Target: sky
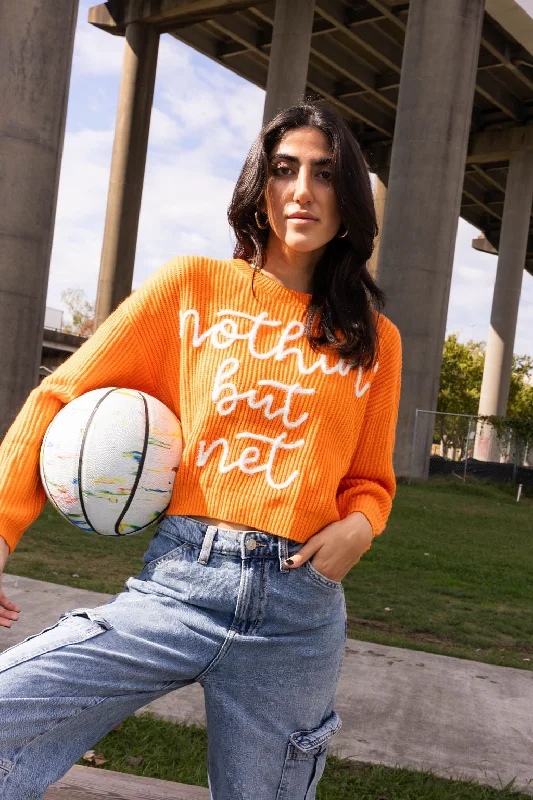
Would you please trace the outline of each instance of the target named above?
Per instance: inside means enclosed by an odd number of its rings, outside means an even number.
[[[161,37],[133,283],[134,290],[162,263],[177,254],[199,254],[219,258],[232,258],[234,238],[225,214],[239,173],[247,153],[261,127],[265,92],[170,36]],[[60,293],[65,289],[83,289],[88,300],[94,304],[96,297],[124,41],[87,24],[88,9],[96,0],[80,0],[50,271],[47,306],[65,310]],[[480,231],[460,218],[457,233],[446,333],[456,332],[461,340],[487,341],[497,256],[474,251],[470,244]],[[514,353],[533,355],[533,276],[524,274]],[[533,13],[533,0],[519,0],[523,6]]]

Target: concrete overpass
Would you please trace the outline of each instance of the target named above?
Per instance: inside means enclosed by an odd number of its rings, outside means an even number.
[[[523,268],[533,273],[533,236],[531,230],[533,183],[533,21],[515,0],[281,0],[114,0],[91,9],[88,22],[113,35],[125,36],[126,42],[97,301],[97,325],[131,292],[135,251],[159,39],[162,34],[171,35],[266,90],[264,120],[270,119],[278,108],[292,104],[308,93],[325,98],[344,115],[364,150],[370,169],[378,175],[376,203],[385,212],[378,252],[371,267],[390,299],[386,312],[400,328],[404,346],[403,386],[395,454],[396,471],[401,476],[409,471],[415,410],[436,408],[458,215],[476,225],[499,255],[480,413],[505,413]],[[52,9],[42,0],[22,0],[2,25],[15,49],[23,40],[39,63],[59,80],[59,91],[51,79],[45,87],[49,116],[55,114],[57,135],[48,142],[58,164],[73,30],[72,1],[58,0]],[[27,114],[31,85],[2,60],[1,96],[18,95],[15,119]],[[14,416],[32,385],[32,369],[19,366],[12,358],[0,375],[18,383],[3,422]],[[37,146],[39,117],[34,111],[28,137],[16,136],[20,153],[12,151],[23,176],[22,151]],[[51,174],[36,164],[32,179],[55,198]],[[14,264],[24,262],[24,243],[31,234],[31,226],[24,228],[24,241],[9,240]],[[44,256],[26,272],[47,276],[48,264]],[[41,293],[33,292],[33,306],[44,305],[46,280],[42,280]],[[38,25],[23,25],[38,6]],[[414,467],[420,475],[426,470],[424,457]],[[7,268],[2,257],[0,281]]]
[[[43,335],[40,366],[44,367],[52,370],[56,368],[75,352],[87,341],[87,337],[50,328],[45,327]]]

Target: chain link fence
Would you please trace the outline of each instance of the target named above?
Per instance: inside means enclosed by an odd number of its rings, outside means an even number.
[[[499,437],[491,426],[477,416],[429,411],[417,409],[415,421],[409,481],[413,478],[426,477],[430,480],[448,478],[452,481],[478,480],[499,483],[510,483],[533,489],[533,442],[524,441],[511,431]]]

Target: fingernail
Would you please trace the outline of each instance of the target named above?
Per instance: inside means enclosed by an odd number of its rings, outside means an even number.
[[[294,561],[293,560],[289,558],[290,559],[286,559],[285,563],[289,565],[293,565],[294,563]]]

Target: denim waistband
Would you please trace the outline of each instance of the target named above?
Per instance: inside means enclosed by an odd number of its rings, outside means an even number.
[[[301,542],[266,532],[253,529],[242,531],[236,531],[205,523],[183,515],[165,515],[158,526],[158,530],[183,542],[187,542],[200,548],[198,562],[206,564],[212,551],[248,559],[260,558],[279,559],[281,570],[289,572],[289,568],[283,566],[283,561],[300,550],[304,546]]]

